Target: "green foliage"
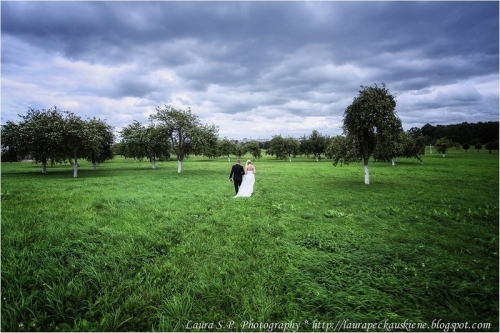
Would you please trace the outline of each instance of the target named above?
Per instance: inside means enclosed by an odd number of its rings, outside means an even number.
[[[439,125],[434,126],[430,124],[424,125],[421,129],[422,135],[426,137],[427,143],[433,145],[440,138],[446,137],[455,142],[462,144],[467,143],[472,146],[480,142],[486,142],[498,140],[499,134],[499,121],[489,121],[487,122],[470,123],[464,122],[459,124]]]
[[[291,162],[291,157],[295,157],[300,154],[300,142],[296,139],[292,137],[288,137],[283,139],[284,152]]]
[[[123,155],[128,158],[132,158],[141,160],[147,156],[147,152],[146,147],[148,141],[146,133],[146,128],[139,121],[134,121],[133,123],[126,126],[121,130],[120,134],[122,138],[121,144],[123,145]]]
[[[266,155],[271,155],[271,156],[275,155],[276,159],[281,159],[285,158],[287,154],[285,148],[285,142],[284,138],[280,135],[274,135],[270,141],[269,148],[266,152]]]
[[[484,146],[480,143],[479,143],[475,145],[475,149],[478,150],[478,154],[479,152],[483,147]]]
[[[311,143],[306,135],[302,135],[299,140],[300,144],[299,148],[300,154],[309,157],[313,149]]]
[[[190,109],[186,110],[176,109],[166,104],[163,108],[156,106],[156,113],[150,116],[150,120],[155,120],[160,122],[160,126],[164,129],[165,136],[171,140],[171,149],[173,154],[177,156],[179,162],[183,162],[185,158],[192,154],[202,154],[205,152],[210,151],[216,148],[218,127],[214,125],[204,125],[199,121],[199,117],[192,113]]]
[[[468,143],[464,143],[462,146],[462,147],[466,152],[466,154],[469,148],[470,150],[470,145]]]
[[[205,124],[197,127],[193,130],[192,139],[193,153],[199,155],[204,155],[208,157],[214,157],[218,156],[218,137],[217,135],[218,131],[218,127],[212,123],[211,125]]]
[[[378,161],[390,161],[402,157],[412,158],[413,157],[418,159],[422,164],[423,162],[419,156],[425,152],[425,139],[421,136],[414,139],[411,133],[409,132],[400,131],[397,135],[393,135],[391,139],[381,139],[380,135],[376,134],[377,141],[375,150],[373,154],[374,159]]]
[[[392,95],[383,83],[381,87],[367,87],[361,86],[362,89],[351,105],[347,107],[344,113],[344,123],[343,127],[345,134],[353,137],[357,140],[364,163],[364,165],[368,165],[368,160],[375,148],[377,140],[376,133],[380,145],[392,145],[393,137],[402,130],[401,120],[396,116],[395,111],[396,104],[395,97]]]
[[[422,134],[415,139],[415,147],[417,155],[424,155],[425,153],[425,149],[426,141],[424,136]]]
[[[313,130],[309,136],[302,136],[299,141],[299,153],[308,157],[312,154],[317,161],[321,158],[321,154],[325,154],[330,140],[329,136],[323,135],[316,130]]]
[[[436,141],[435,146],[436,150],[440,153],[443,154],[443,158],[444,157],[448,149],[454,145],[454,142],[445,137]]]
[[[64,116],[62,111],[54,107],[53,109],[45,110],[35,110],[30,108],[25,115],[19,115],[23,119],[19,122],[18,131],[16,134],[15,145],[20,153],[44,164],[50,159],[59,159],[63,157],[64,153],[61,149],[63,137],[64,121]]]
[[[326,155],[330,158],[332,158],[332,162],[334,166],[338,166],[339,161],[341,166],[344,164],[348,165],[349,163],[361,161],[358,144],[357,140],[351,136],[334,136],[331,140],[329,145],[327,149]]]
[[[235,155],[236,145],[236,144],[226,138],[219,140],[218,146],[219,144],[219,152],[222,156],[226,156],[229,160],[230,155]]]
[[[42,172],[45,173],[45,167],[48,160],[62,162],[67,160],[73,165],[77,165],[78,159],[85,158],[94,162],[100,162],[112,158],[111,146],[114,139],[111,127],[101,120],[95,118],[85,121],[75,114],[69,111],[62,111],[56,108],[47,110],[35,110],[30,108],[25,115],[20,115],[21,119],[20,123],[9,122],[2,126],[2,151],[9,152],[12,160],[16,154],[18,159],[28,157],[42,163]]]
[[[90,133],[86,133],[86,124],[80,117],[73,113],[68,111],[63,112],[66,116],[62,123],[60,148],[63,155],[72,165],[77,164],[80,157],[85,157],[86,143]]]
[[[92,172],[90,162],[81,161],[82,179],[73,180],[66,173],[67,166],[57,164],[42,177],[31,163],[1,164],[2,235],[2,298],[1,331],[186,331],[187,321],[204,322],[234,321],[234,326],[220,331],[245,331],[242,321],[267,322],[301,322],[300,331],[318,331],[311,326],[313,320],[331,323],[339,321],[401,323],[406,321],[430,324],[437,317],[446,322],[492,323],[486,331],[498,331],[499,258],[498,253],[498,155],[470,154],[453,150],[449,154],[453,159],[444,159],[436,154],[427,156],[424,168],[413,159],[401,158],[398,169],[378,162],[371,166],[375,186],[367,187],[357,182],[360,163],[332,169],[329,163],[313,163],[307,158],[297,157],[293,163],[285,163],[267,155],[255,163],[258,171],[254,195],[239,202],[232,198],[235,189],[227,180],[228,162],[194,157],[185,162],[190,172],[180,176],[165,162],[151,173],[149,163],[114,158]]]
[[[85,127],[87,141],[85,139],[85,156],[86,160],[95,163],[100,163],[113,158],[112,146],[114,142],[113,128],[100,119],[92,118],[87,120]]]
[[[251,141],[245,144],[245,151],[253,156],[254,159],[258,159],[262,157],[261,149],[258,142],[256,141]]]
[[[310,154],[314,155],[316,160],[322,159],[321,158],[321,154],[325,153],[328,145],[329,137],[323,135],[316,130],[313,130],[311,134],[307,139],[308,143],[306,145],[309,149],[310,150],[305,149],[303,150],[306,150],[306,155]]]
[[[24,158],[21,145],[19,147],[19,137],[20,125],[11,121],[7,121],[6,124],[1,126],[1,153],[2,161],[9,162],[14,162],[20,160]]]
[[[158,160],[168,160],[170,157],[170,142],[167,136],[165,135],[166,129],[160,125],[152,123],[147,126],[143,125],[137,121],[134,122],[123,128],[120,134],[122,138],[121,147],[119,145],[118,147],[123,156],[140,160],[146,158],[153,163]]]
[[[490,155],[493,149],[494,150],[499,150],[499,142],[498,140],[494,142],[488,142],[485,146],[486,149],[489,150]]]
[[[246,150],[245,146],[244,146],[240,144],[236,144],[234,147],[234,151],[233,152],[236,157],[239,158],[246,154]]]

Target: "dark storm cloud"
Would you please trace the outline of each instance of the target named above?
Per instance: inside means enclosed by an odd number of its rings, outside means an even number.
[[[154,2],[2,2],[2,101],[11,89],[18,89],[2,102],[3,114],[15,113],[13,107],[28,103],[21,92],[38,84],[41,88],[33,96],[85,96],[85,100],[67,104],[83,107],[96,96],[114,100],[136,100],[130,103],[145,120],[148,106],[152,107],[166,103],[197,109],[208,119],[211,113],[231,114],[246,113],[269,119],[290,116],[295,124],[295,117],[331,117],[332,123],[336,123],[361,86],[384,82],[398,97],[398,114],[403,120],[416,121],[415,110],[420,113],[453,108],[448,117],[439,118],[446,122],[466,118],[471,109],[479,110],[487,121],[498,112],[498,2]],[[68,72],[67,91],[61,83],[64,72]],[[41,102],[30,95],[29,102]]]

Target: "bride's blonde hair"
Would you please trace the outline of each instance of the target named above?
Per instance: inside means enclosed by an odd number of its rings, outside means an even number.
[[[246,165],[248,165],[252,163],[251,160],[247,160]]]

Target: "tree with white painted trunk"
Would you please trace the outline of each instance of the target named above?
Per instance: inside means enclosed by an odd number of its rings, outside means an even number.
[[[449,139],[445,137],[437,140],[435,144],[435,147],[438,152],[442,154],[443,157],[447,156],[446,155],[447,150],[453,146],[454,144],[454,142]]]
[[[211,131],[216,136],[218,130],[216,126],[203,126],[197,116],[192,113],[190,108],[187,110],[176,109],[169,105],[165,105],[163,108],[159,107],[156,108],[156,114],[151,115],[149,119],[158,121],[164,129],[165,136],[170,140],[171,146],[171,151],[177,156],[178,164],[178,173],[182,173],[183,160],[191,154],[201,151],[203,144],[200,135],[204,137]]]
[[[64,156],[70,163],[73,167],[73,177],[78,178],[78,168],[79,166],[78,159],[85,156],[85,151],[89,137],[88,129],[85,122],[77,115],[69,111],[62,111],[66,115],[63,124],[61,145],[60,148]]]
[[[7,144],[15,148],[18,156],[29,157],[42,164],[42,173],[46,173],[46,167],[49,160],[53,163],[58,162],[68,161],[72,164],[74,177],[78,176],[78,158],[95,159],[98,163],[112,157],[111,148],[113,141],[112,129],[103,122],[94,118],[86,122],[70,111],[62,111],[55,107],[51,109],[35,110],[30,108],[26,115],[19,115],[22,119],[19,123],[9,122],[2,127],[6,141],[2,145]]]
[[[313,130],[311,134],[308,139],[309,140],[312,151],[311,151],[315,158],[315,161],[319,161],[321,158],[321,154],[325,153],[328,145],[329,137],[323,135],[316,130]]]
[[[396,105],[395,96],[391,95],[383,82],[381,87],[369,87],[361,86],[358,96],[354,98],[353,103],[347,107],[344,113],[344,123],[343,128],[346,135],[351,137],[355,140],[362,158],[364,166],[365,178],[365,184],[370,184],[369,159],[375,148],[377,133],[382,140],[393,138],[393,133],[398,133],[402,128],[401,120],[396,116],[395,109]]]
[[[284,148],[284,152],[288,158],[290,163],[292,161],[292,157],[296,157],[300,152],[300,142],[296,139],[292,137],[286,137],[288,138],[284,138],[283,142]]]
[[[61,149],[64,118],[62,111],[55,107],[51,109],[35,110],[30,107],[25,115],[18,115],[21,119],[18,123],[12,122],[7,122],[7,124],[2,126],[2,147],[13,146],[20,157],[30,157],[37,162],[42,164],[42,173],[45,174],[48,160],[58,160],[62,158],[62,154]]]
[[[156,162],[161,159],[168,159],[170,156],[170,144],[168,139],[165,134],[167,130],[161,126],[152,123],[146,126],[135,120],[133,123],[123,128],[120,134],[123,140],[124,149],[126,156],[141,160],[146,157],[150,162],[152,169],[156,169]]]

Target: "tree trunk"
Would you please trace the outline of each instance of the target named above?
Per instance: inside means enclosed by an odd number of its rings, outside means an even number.
[[[76,161],[73,165],[74,174],[74,178],[77,178],[78,174],[78,164]]]
[[[47,166],[45,161],[43,162],[42,163],[42,174],[46,174],[46,166]]]
[[[391,162],[392,166],[395,166],[395,160],[393,159],[391,159]]]
[[[423,165],[424,164],[421,158],[417,155],[414,156],[419,160],[421,165]]]
[[[289,162],[293,161],[292,160],[291,156],[290,158],[289,156]]]
[[[183,161],[179,160],[178,161],[178,173],[181,173],[182,171],[182,167]]]
[[[152,169],[155,169],[156,167],[156,160],[152,160],[151,163]]]
[[[228,155],[228,162],[230,162],[230,157]]]
[[[369,161],[369,147],[367,139],[366,139],[362,141],[363,153],[363,157],[365,176],[365,184],[369,185],[369,169],[368,165]],[[369,136],[365,135],[365,138]]]
[[[441,155],[444,157],[445,157],[445,154]]]
[[[318,161],[318,156],[319,155],[315,154],[315,161],[317,161],[318,163],[319,159]]]
[[[97,163],[95,162],[93,162],[93,170],[96,170],[97,166]]]

